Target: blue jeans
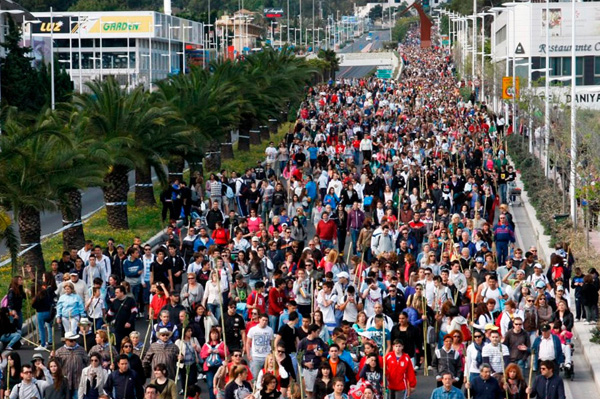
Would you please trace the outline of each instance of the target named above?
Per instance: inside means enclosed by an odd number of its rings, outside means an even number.
[[[140,304],[142,303],[140,300],[140,294],[142,287],[141,282],[140,284],[132,285],[131,286],[131,292],[136,302],[136,303]],[[143,311],[143,308],[137,310],[141,311],[139,312]]]
[[[213,382],[215,378],[215,374],[218,372],[215,370],[211,370],[210,366],[207,371],[206,374],[206,385],[208,385],[208,395],[209,399],[214,399],[218,398],[215,395]]]
[[[506,260],[508,256],[508,251],[509,243],[506,241],[497,241],[496,244],[497,257],[497,261],[498,265],[504,265]]]
[[[13,347],[13,345],[17,343],[21,338],[21,334],[18,332],[14,332],[16,333],[6,334],[0,336],[0,342],[4,343],[6,348],[7,347]]]
[[[37,320],[38,326],[40,333],[40,346],[44,346],[53,342],[52,322],[51,315],[51,311],[45,312],[37,312]],[[46,327],[48,327],[48,341],[47,338],[46,331]]]
[[[357,242],[360,231],[361,230],[350,229],[351,238],[352,246],[352,254],[355,255],[357,254]]]
[[[272,316],[274,315],[268,315],[269,321],[269,326],[272,328],[274,333],[277,333],[277,329],[278,325],[279,317],[278,315]]]
[[[322,239],[320,240],[322,248],[328,248],[333,249],[334,245],[332,240],[326,240]]]
[[[499,188],[500,198],[501,203],[508,203],[507,194],[507,184],[500,184],[498,188]]]
[[[217,304],[207,304],[208,310],[214,315],[216,319],[220,321],[221,313],[220,306],[217,302]]]

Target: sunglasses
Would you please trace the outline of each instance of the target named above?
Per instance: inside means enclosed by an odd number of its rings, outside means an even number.
[[[232,355],[232,357],[241,357],[241,355],[239,354],[236,354]]]
[[[461,338],[460,335],[454,335],[453,338]]]
[[[484,337],[481,335],[475,335],[474,337],[475,339],[482,338]]]
[[[286,351],[282,351],[278,350],[277,353],[284,354],[285,352]]]
[[[123,345],[123,348],[132,348],[132,345]]]
[[[535,301],[533,300],[527,300],[528,303],[532,303]]]
[[[521,326],[524,324],[520,323],[512,323],[516,326]]]

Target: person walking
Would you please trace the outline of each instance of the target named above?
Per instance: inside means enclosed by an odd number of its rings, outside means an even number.
[[[127,295],[126,287],[120,285],[115,290],[116,299],[110,304],[106,319],[108,323],[111,323],[111,328],[114,332],[116,340],[116,346],[117,352],[120,348],[120,344],[123,338],[129,335],[134,329],[136,316],[138,312],[137,304],[135,299]]]
[[[403,352],[404,344],[401,339],[394,339],[392,348],[394,349],[385,356],[387,386],[383,387],[390,390],[390,399],[402,399],[406,397],[410,397],[411,393],[416,389],[417,384],[417,380],[413,364],[409,355]]]
[[[144,395],[143,383],[144,377],[138,377],[136,373],[129,368],[129,360],[127,355],[120,355],[118,361],[118,369],[112,372],[109,376],[106,383],[105,390],[112,399],[142,399]]]
[[[566,398],[565,394],[564,383],[562,379],[559,375],[554,362],[550,360],[545,360],[540,362],[539,368],[540,374],[534,380],[531,387],[528,387],[526,391],[528,395],[533,398],[537,397],[543,399],[564,399]]]

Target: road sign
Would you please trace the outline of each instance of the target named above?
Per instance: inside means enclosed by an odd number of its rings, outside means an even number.
[[[392,77],[392,70],[390,69],[378,69],[376,73],[376,77],[380,79],[391,79]]]
[[[509,100],[513,99],[513,92],[514,94],[513,85],[513,77],[508,76],[510,77],[503,77],[502,84],[502,98],[508,100]],[[520,90],[520,86],[519,77],[515,77],[516,89],[516,98],[519,98]]]
[[[519,42],[515,50],[515,54],[519,54],[520,55],[525,54],[525,52],[522,44]]]

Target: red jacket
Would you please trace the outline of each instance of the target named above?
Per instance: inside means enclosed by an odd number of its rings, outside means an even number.
[[[268,310],[268,314],[272,316],[276,316],[280,315],[283,311],[286,300],[285,292],[280,292],[277,288],[273,287],[269,291],[268,299],[269,303]]]
[[[332,241],[337,238],[337,228],[336,224],[333,220],[329,219],[328,222],[322,220],[317,224],[316,235],[320,237],[320,239],[326,240],[328,241]]]
[[[229,231],[223,228],[213,230],[212,237],[216,245],[224,246],[228,244],[229,240]]]
[[[393,351],[385,355],[386,369],[386,376],[388,380],[387,388],[393,390],[401,391],[406,389],[408,384],[411,388],[416,388],[417,381],[415,373],[410,357],[404,353],[397,359]]]

